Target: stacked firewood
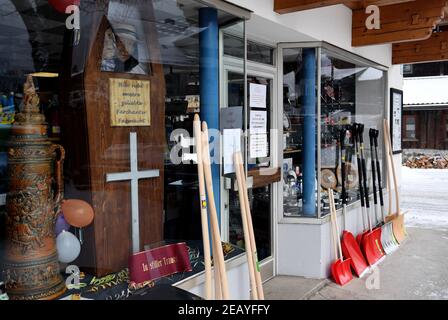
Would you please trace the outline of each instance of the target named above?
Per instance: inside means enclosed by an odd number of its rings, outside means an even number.
[[[411,168],[426,169],[448,169],[448,158],[444,156],[431,156],[423,155],[421,156],[412,156],[407,158],[404,162],[404,166]]]

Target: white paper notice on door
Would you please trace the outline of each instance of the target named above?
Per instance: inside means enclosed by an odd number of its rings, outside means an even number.
[[[250,113],[250,130],[251,134],[263,134],[267,132],[267,111],[257,111],[251,110]]]
[[[254,159],[256,158],[260,158],[267,157],[268,153],[268,148],[267,133],[263,133],[265,134],[251,134],[250,137],[250,158]]]
[[[242,129],[223,129],[223,148],[224,174],[234,173],[235,171],[234,164],[234,160],[233,162],[235,152],[241,151],[241,145]]]
[[[249,103],[251,108],[266,108],[267,89],[266,85],[250,83],[250,103]]]

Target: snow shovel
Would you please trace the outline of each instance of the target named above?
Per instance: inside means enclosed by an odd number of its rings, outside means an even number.
[[[384,258],[384,253],[383,249],[381,245],[381,229],[379,228],[372,230],[371,214],[370,205],[369,192],[367,180],[367,176],[366,161],[364,154],[364,140],[363,142],[364,125],[359,125],[358,136],[359,141],[361,145],[360,148],[363,180],[363,184],[367,214],[367,218],[369,229],[369,231],[363,234],[362,239],[361,247],[366,259],[370,266],[372,266],[380,262],[381,259]]]
[[[355,152],[357,157],[358,181],[358,186],[360,195],[361,205],[361,213],[363,225],[363,232],[357,235],[356,240],[359,246],[361,246],[362,239],[363,235],[366,231],[364,216],[365,218],[365,202],[363,186],[362,179],[362,169],[360,153],[360,147],[358,139],[358,136],[359,124],[355,123],[352,128],[352,132],[354,137]]]
[[[335,255],[337,260],[331,266],[331,271],[333,278],[337,284],[343,286],[352,280],[353,278],[350,267],[351,263],[351,258],[344,260],[343,259],[341,244],[338,225],[337,222],[336,210],[333,191],[332,189],[328,189],[329,198],[330,202],[330,209],[332,229],[332,233],[335,243],[337,243],[339,251],[339,256],[338,254],[338,250],[335,250]]]
[[[342,252],[344,257],[351,260],[351,266],[355,273],[359,278],[363,277],[368,271],[368,266],[362,253],[358,243],[357,243],[353,234],[348,230],[344,230],[342,237]],[[345,147],[345,141],[347,130],[343,129],[340,134],[341,163],[341,178],[342,194],[343,210],[344,222],[346,218],[347,195],[346,180],[347,150]],[[346,222],[344,226],[346,228]]]
[[[390,237],[388,240],[392,243],[398,248],[399,244],[394,235],[393,230],[392,219],[388,219],[388,217],[393,217],[392,212],[391,214],[392,202],[392,191],[391,186],[390,175],[389,173],[385,176],[387,176],[387,180],[388,198],[388,213],[386,217],[384,218],[385,226],[386,224],[390,233]],[[388,154],[386,159],[388,163]]]
[[[375,155],[376,173],[377,178],[379,195],[381,216],[382,217],[381,230],[381,241],[384,250],[387,255],[389,255],[395,251],[398,247],[392,231],[392,223],[385,223],[384,200],[382,182],[381,166],[380,165],[378,153],[378,148],[379,130],[373,129],[372,133],[375,150],[374,155]]]
[[[388,164],[389,164],[388,168],[391,169],[393,177],[395,190],[396,206],[396,210],[397,210],[395,214],[390,214],[386,219],[387,222],[392,222],[393,233],[399,245],[404,241],[407,235],[404,224],[404,214],[401,213],[399,199],[398,185],[397,180],[396,173],[393,156],[389,127],[388,121],[384,119],[384,132],[385,140],[387,147],[389,159]],[[389,184],[389,193],[391,193],[390,188]],[[391,208],[388,209],[391,211]]]

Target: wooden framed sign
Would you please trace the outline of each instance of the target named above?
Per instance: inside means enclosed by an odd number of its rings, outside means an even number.
[[[402,152],[402,130],[403,108],[403,91],[396,89],[391,88],[390,97],[390,123],[391,141],[393,154],[398,154]]]
[[[144,80],[135,80],[115,78],[109,78],[110,102],[110,112],[111,126],[117,127],[151,126],[150,107],[150,81]]]

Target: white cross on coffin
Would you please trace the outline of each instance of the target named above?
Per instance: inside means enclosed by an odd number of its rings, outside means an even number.
[[[160,176],[160,171],[156,170],[138,171],[138,163],[137,158],[138,154],[137,145],[137,134],[134,132],[130,132],[130,172],[111,173],[106,175],[106,182],[131,181],[132,224],[132,241],[133,253],[138,253],[140,249],[139,215],[139,210],[138,183],[140,179],[155,178]]]

